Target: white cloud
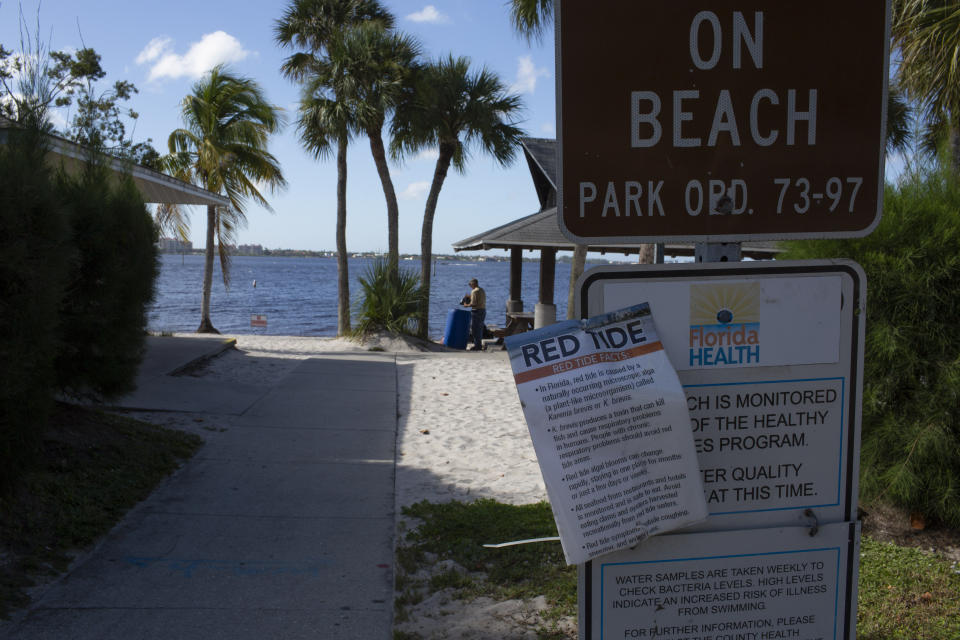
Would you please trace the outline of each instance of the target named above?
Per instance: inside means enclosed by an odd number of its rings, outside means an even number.
[[[155,60],[168,50],[172,40],[167,37],[156,37],[151,40],[138,55],[135,60],[136,64],[140,65]]]
[[[545,67],[537,68],[534,64],[531,56],[518,57],[518,65],[516,78],[509,91],[516,93],[534,93],[538,77],[549,77],[550,73]]]
[[[545,134],[553,136],[556,132],[555,128],[555,124],[551,122],[546,122],[541,125],[541,131]]]
[[[69,125],[69,122],[65,113],[60,109],[51,109],[47,111],[47,116],[54,127],[58,130],[65,131]]]
[[[432,5],[426,5],[421,11],[410,14],[406,16],[406,19],[416,22],[437,23],[443,23],[448,21],[448,17],[441,13]]]
[[[439,157],[439,149],[435,148],[429,148],[420,151],[414,158],[416,160],[423,160],[436,161]]]
[[[398,196],[402,199],[408,200],[421,199],[428,193],[430,187],[430,183],[426,181],[409,183],[407,186]]]
[[[151,81],[163,78],[176,78],[183,77],[198,78],[218,64],[237,62],[246,58],[251,52],[245,49],[237,39],[222,30],[201,36],[200,41],[193,43],[185,54],[181,55],[172,51],[171,40],[167,38],[153,38],[135,59],[138,64],[153,63],[147,78]]]

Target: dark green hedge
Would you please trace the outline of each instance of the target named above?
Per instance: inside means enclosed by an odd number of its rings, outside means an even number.
[[[955,527],[960,526],[960,324],[960,182],[947,172],[931,170],[908,177],[901,185],[886,188],[883,219],[877,229],[865,239],[837,241],[801,241],[789,243],[786,258],[851,258],[862,265],[868,276],[868,293],[860,486],[863,500],[885,499]]]
[[[103,167],[92,164],[72,178],[45,163],[44,136],[34,130],[9,128],[0,150],[0,490],[30,465],[42,439],[53,397],[59,390],[105,397],[132,390],[144,342],[147,307],[152,297],[157,267],[154,224],[131,178],[118,179]]]
[[[41,137],[36,132],[9,130],[7,144],[0,145],[0,486],[18,473],[31,459],[38,447],[51,402],[55,377],[53,363],[59,346],[58,311],[62,298],[70,247],[68,241],[68,209],[54,188],[51,171],[45,165]]]
[[[116,179],[106,167],[90,162],[81,173],[70,177],[62,173],[58,177],[58,190],[71,207],[71,238],[76,249],[61,310],[62,346],[56,362],[59,386],[68,392],[111,397],[132,391],[144,344],[147,307],[153,297],[157,265],[155,226],[131,178]]]

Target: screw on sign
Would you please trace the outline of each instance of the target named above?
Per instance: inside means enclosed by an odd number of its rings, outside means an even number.
[[[602,6],[577,0],[559,0],[557,13],[558,103],[560,142],[560,223],[567,234],[578,240],[636,241],[673,238],[714,242],[802,237],[847,237],[867,235],[878,222],[882,205],[884,134],[887,77],[889,4],[875,0],[813,1],[801,3],[774,3],[757,0],[719,0],[706,9],[701,1],[681,0],[643,2],[610,0]]]

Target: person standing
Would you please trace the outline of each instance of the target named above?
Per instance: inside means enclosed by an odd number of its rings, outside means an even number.
[[[478,281],[475,277],[468,282],[471,289],[469,296],[469,300],[463,305],[470,308],[471,312],[471,329],[473,336],[473,346],[469,350],[483,350],[482,338],[484,331],[484,323],[486,311],[486,295],[484,290],[479,285]]]

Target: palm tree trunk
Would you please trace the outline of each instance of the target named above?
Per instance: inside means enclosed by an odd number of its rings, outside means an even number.
[[[426,339],[428,335],[428,330],[430,299],[432,254],[432,237],[433,225],[439,194],[446,177],[454,151],[453,145],[441,142],[439,155],[425,207],[421,237],[421,283],[424,294],[419,313],[418,332],[420,337]]]
[[[347,149],[348,141],[345,132],[339,135],[337,157],[337,207],[336,236],[338,279],[338,323],[337,336],[347,335],[351,332],[350,311],[349,272],[348,258],[346,242],[346,200],[347,178]]]
[[[576,244],[571,265],[569,284],[567,311],[567,318],[570,319],[578,318],[579,311],[575,308],[576,282],[583,273],[585,268],[585,261],[587,254],[588,245],[580,244]]]
[[[960,174],[960,126],[955,122],[949,127],[949,141],[950,159],[954,173],[956,174]]]
[[[367,132],[373,157],[382,186],[386,202],[388,223],[388,264],[391,275],[395,277],[398,273],[399,263],[398,224],[399,213],[396,193],[391,179],[381,132],[382,125],[369,129]]]
[[[196,333],[220,333],[212,324],[210,317],[210,311],[212,287],[212,279],[214,256],[214,237],[216,222],[216,205],[207,205],[207,221],[204,271],[202,289],[201,322]]]

